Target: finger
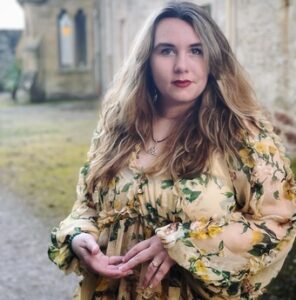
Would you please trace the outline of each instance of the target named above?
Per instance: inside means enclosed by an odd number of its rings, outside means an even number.
[[[103,276],[115,278],[120,278],[128,276],[133,274],[133,272],[132,270],[124,271],[126,272],[121,271],[117,268],[114,266],[109,266],[99,273],[103,275]]]
[[[76,252],[76,254],[79,258],[81,260],[85,261],[89,255],[90,255],[88,250],[81,246],[77,249],[80,250]]]
[[[140,252],[149,247],[150,244],[149,240],[145,240],[141,242],[140,242],[131,248],[125,255],[123,259],[123,262],[126,262],[131,259],[131,258],[135,256]]]
[[[132,275],[134,272],[131,270],[129,271],[123,275],[115,276],[112,278],[118,279],[126,277]]]
[[[112,265],[117,265],[123,262],[123,256],[110,256],[109,259],[109,264]]]
[[[108,259],[107,257],[105,261],[101,259],[99,260],[95,259],[94,257],[89,254],[88,255],[84,260],[86,264],[93,273],[99,274],[106,277],[111,277],[113,278],[126,276],[129,271],[131,271],[132,270],[124,271],[119,270],[118,266],[114,265],[109,265],[108,263]]]
[[[149,284],[149,288],[155,288],[162,280],[169,271],[171,267],[174,263],[175,262],[172,262],[170,258],[167,258],[161,265],[155,274],[155,275],[152,279]]]
[[[159,268],[165,260],[167,256],[167,252],[166,251],[162,251],[160,254],[154,257],[149,265],[143,281],[143,287],[146,288],[149,284],[151,280],[154,276],[158,270]]]
[[[98,253],[100,249],[97,243],[94,239],[93,237],[88,237],[84,239],[84,241],[85,243],[81,246],[88,250],[91,255],[95,255],[98,254]]]
[[[135,256],[131,258],[125,263],[121,266],[118,268],[122,271],[125,271],[131,269],[132,269],[138,265],[152,259],[153,254],[150,250],[150,248],[147,248],[139,253]]]
[[[143,288],[147,288],[152,279],[155,275],[158,270],[159,267],[155,267],[152,263],[150,263],[147,269],[147,271],[144,278],[142,283],[143,287]]]

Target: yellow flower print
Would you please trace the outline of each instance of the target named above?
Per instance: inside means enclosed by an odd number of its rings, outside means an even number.
[[[200,250],[199,248],[199,253],[202,255],[206,255],[207,251],[206,250],[201,248]]]
[[[116,199],[114,203],[114,209],[116,210],[120,210],[121,208],[121,201],[118,199]]]
[[[203,281],[208,281],[209,279],[209,275],[207,273],[207,269],[205,265],[201,260],[197,260],[195,263],[195,269],[197,273]]]
[[[198,274],[205,274],[207,271],[205,264],[200,260],[197,260],[195,263],[195,268]]]
[[[222,232],[222,228],[218,226],[209,226],[208,230],[208,234],[211,238],[212,237]]]
[[[204,280],[205,282],[209,280],[209,276],[206,274],[200,276],[203,282]]]
[[[294,200],[295,198],[295,191],[293,191],[293,187],[290,181],[285,181],[283,185],[283,189],[284,197],[285,198],[289,200]]]
[[[203,228],[199,230],[191,231],[189,234],[190,237],[198,239],[206,239],[211,238],[216,235],[223,231],[222,230],[221,227],[215,225],[211,225],[207,228]]]
[[[269,151],[271,155],[275,155],[277,152],[277,148],[273,146],[269,146]]]
[[[244,148],[243,150],[242,148],[239,152],[240,158],[241,156],[242,161],[247,167],[252,168],[256,165],[255,164],[253,158],[252,158],[249,150]]]
[[[110,189],[114,189],[116,185],[116,179],[115,178],[111,178],[113,179],[109,182],[108,187]]]
[[[286,240],[281,240],[276,247],[277,250],[280,251],[281,251],[288,246],[289,242]]]
[[[207,239],[208,237],[207,232],[206,234],[205,230],[200,230],[198,231],[193,231],[189,233],[189,236],[193,238],[200,239]]]
[[[59,266],[63,264],[68,255],[69,254],[64,251],[60,251],[62,252],[58,255],[54,257],[54,259],[55,263]]]
[[[209,218],[205,217],[206,216],[202,216],[198,218],[198,220],[192,223],[191,222],[190,229],[194,231],[194,230],[198,229],[196,230],[201,230],[201,228],[205,228],[209,222]]]
[[[258,231],[253,231],[252,238],[252,245],[255,245],[261,243],[264,237],[264,234],[262,232]]]
[[[263,154],[267,153],[267,145],[265,143],[261,142],[256,142],[254,148],[255,146],[255,149],[258,153]]]

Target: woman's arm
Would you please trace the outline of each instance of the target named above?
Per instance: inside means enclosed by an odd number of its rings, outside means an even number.
[[[279,270],[293,243],[295,236],[296,204],[295,186],[292,174],[281,147],[271,133],[262,129],[259,133],[244,140],[239,151],[241,161],[233,166],[231,173],[238,203],[242,207],[238,210],[223,217],[213,217],[209,218],[202,216],[193,222],[183,223],[174,223],[161,228],[157,229],[157,235],[161,240],[169,255],[178,264],[188,270],[198,279],[218,294],[227,296],[234,295],[240,295],[251,292],[255,293],[268,283],[262,279],[262,271],[267,268],[275,276]]]
[[[58,227],[53,228],[51,235],[51,244],[48,250],[49,258],[61,269],[68,273],[73,271],[80,273],[78,260],[72,251],[71,244],[73,239],[82,232],[91,234],[97,241],[99,234],[99,229],[96,224],[97,214],[92,198],[87,193],[85,180],[88,173],[88,163],[80,170],[77,188],[77,199],[74,204],[71,212],[67,218],[60,223]]]
[[[76,189],[77,197],[71,212],[66,219],[61,222],[58,227],[53,228],[51,235],[51,244],[48,250],[49,258],[61,269],[67,273],[74,271],[80,273],[80,267],[79,262],[76,256],[73,252],[71,246],[73,239],[82,232],[90,234],[97,242],[99,234],[99,229],[97,225],[97,213],[92,196],[87,191],[86,179],[89,171],[89,165],[94,156],[95,149],[97,148],[99,135],[99,131],[95,130],[92,138],[90,150],[88,154],[88,159],[84,166],[80,169],[78,182]]]

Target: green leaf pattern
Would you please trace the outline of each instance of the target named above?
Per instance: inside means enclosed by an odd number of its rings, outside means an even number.
[[[51,244],[48,251],[49,258],[61,269],[67,272],[75,271],[79,274],[84,271],[69,247],[69,242],[74,235],[80,232],[87,232],[97,236],[102,250],[111,255],[123,255],[138,242],[157,234],[168,248],[168,253],[176,262],[176,266],[171,269],[160,288],[161,293],[170,293],[177,299],[175,287],[184,287],[188,293],[188,299],[195,299],[196,295],[190,288],[193,281],[208,298],[238,299],[249,300],[257,299],[266,283],[272,278],[264,269],[266,265],[271,265],[278,252],[283,251],[282,257],[286,256],[285,242],[295,237],[296,212],[291,219],[285,237],[280,240],[274,231],[268,227],[268,222],[253,218],[265,198],[267,191],[275,202],[279,203],[285,191],[282,186],[286,181],[288,167],[281,162],[276,143],[271,144],[270,134],[263,128],[255,138],[246,135],[239,146],[239,156],[221,176],[214,176],[209,170],[192,179],[182,179],[174,181],[164,176],[151,180],[141,171],[129,168],[116,175],[107,188],[101,188],[97,193],[99,205],[94,205],[94,198],[87,194],[85,182],[89,171],[89,163],[85,164],[81,169],[78,189],[78,197],[71,213],[59,226],[53,229],[51,236]],[[120,279],[98,282],[93,299],[135,299],[136,285],[142,275],[139,268],[131,278],[127,277],[121,286],[125,288],[122,295],[115,294],[114,286],[118,286]],[[238,226],[237,236],[243,240],[245,236],[255,234],[248,250],[240,254],[232,252],[223,236],[234,223]],[[271,172],[272,190],[266,189],[267,177],[256,169],[257,163]],[[150,299],[165,299],[152,293],[144,295]],[[241,187],[248,188],[248,193],[242,195]],[[232,185],[226,183],[230,173]],[[286,192],[287,197],[292,197],[289,188]],[[261,272],[255,281],[251,277]],[[191,276],[188,282],[186,276]],[[174,286],[169,285],[174,281]]]

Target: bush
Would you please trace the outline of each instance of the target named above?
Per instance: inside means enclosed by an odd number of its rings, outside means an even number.
[[[14,94],[18,87],[20,82],[21,70],[19,63],[16,60],[11,66],[4,77],[3,82],[3,89],[13,94]]]

